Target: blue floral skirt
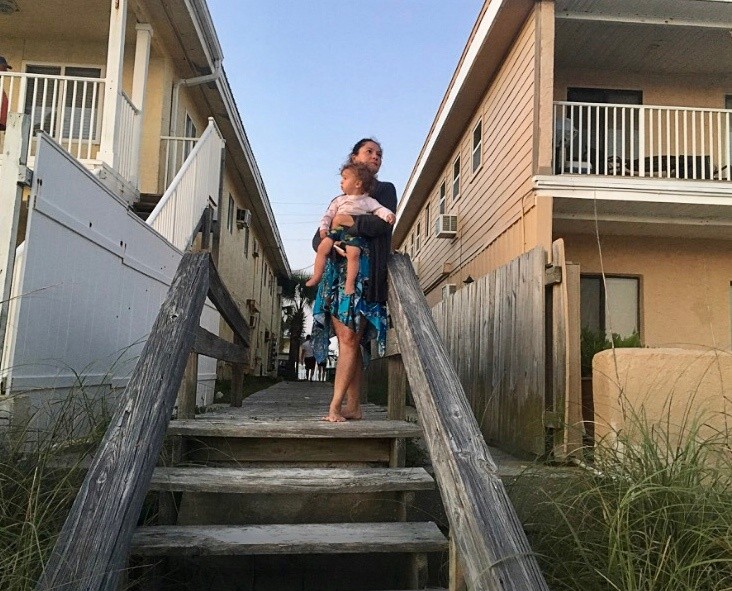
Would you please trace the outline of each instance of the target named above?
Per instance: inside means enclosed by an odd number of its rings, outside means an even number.
[[[330,339],[335,333],[332,323],[333,317],[358,334],[362,331],[361,348],[364,368],[370,359],[370,341],[376,340],[379,357],[384,354],[387,328],[386,307],[383,303],[367,302],[363,296],[365,284],[369,275],[369,258],[368,245],[361,250],[359,269],[356,280],[355,293],[349,296],[344,293],[346,274],[346,258],[336,255],[328,258],[323,277],[319,283],[317,295],[313,308],[313,326],[311,332],[315,357],[319,364],[327,358]]]

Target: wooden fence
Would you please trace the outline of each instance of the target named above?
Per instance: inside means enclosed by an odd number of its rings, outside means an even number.
[[[568,305],[568,297],[578,291],[579,274],[565,268],[563,242],[557,241],[553,246],[552,266],[547,264],[548,257],[544,248],[538,247],[457,291],[432,309],[434,319],[487,442],[519,455],[542,456],[553,446],[556,454],[564,455],[579,447],[579,431],[565,428],[577,422],[578,405],[572,403],[580,393],[579,372],[579,328],[572,315],[578,314],[578,306]]]

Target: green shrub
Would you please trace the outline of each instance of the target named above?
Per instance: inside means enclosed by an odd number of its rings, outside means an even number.
[[[581,351],[581,375],[589,378],[592,374],[592,360],[595,354],[601,351],[609,349],[614,346],[616,348],[625,348],[642,347],[640,336],[636,331],[627,337],[622,337],[616,333],[611,334],[612,344],[603,331],[596,331],[584,326],[581,330],[581,339],[580,343]]]

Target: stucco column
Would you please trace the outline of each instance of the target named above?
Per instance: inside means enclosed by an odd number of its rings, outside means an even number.
[[[115,143],[117,132],[117,118],[119,95],[121,88],[123,68],[125,34],[127,11],[127,0],[111,0],[110,23],[109,29],[103,113],[99,158],[114,169],[115,163]]]

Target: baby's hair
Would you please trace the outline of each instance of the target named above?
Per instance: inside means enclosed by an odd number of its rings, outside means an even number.
[[[351,170],[355,173],[357,178],[361,183],[364,194],[370,194],[374,187],[376,179],[374,173],[365,165],[361,163],[347,162],[340,169],[341,174],[346,170]]]

